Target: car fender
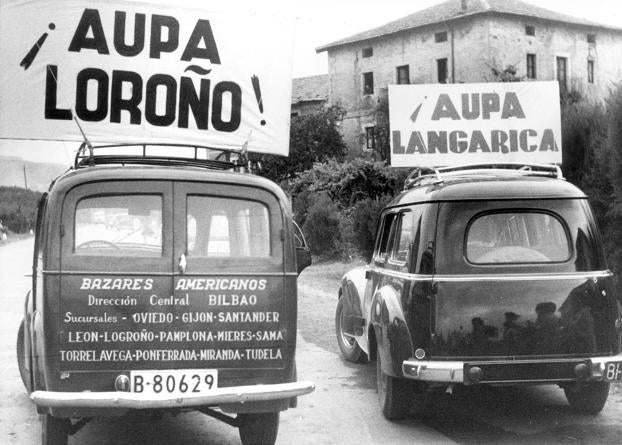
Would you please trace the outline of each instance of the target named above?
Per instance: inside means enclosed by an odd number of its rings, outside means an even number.
[[[348,271],[342,278],[338,297],[344,299],[344,307],[352,316],[354,321],[353,332],[361,349],[366,353],[368,352],[368,346],[365,340],[364,330],[365,324],[363,310],[363,298],[365,294],[365,289],[367,284],[366,273],[368,268],[364,266],[360,266]]]
[[[370,314],[370,324],[374,331],[377,348],[376,354],[380,354],[383,372],[389,376],[402,377],[402,365],[403,361],[413,357],[413,346],[400,301],[400,296],[393,287],[388,285],[380,288],[376,291],[372,299]]]
[[[31,330],[32,304],[32,292],[30,289],[26,294],[24,306],[24,316],[22,322],[24,326],[23,329],[23,339],[24,343],[23,352],[24,365],[27,372],[30,377],[30,383],[27,388],[29,393],[33,391],[32,383],[33,367],[33,351],[31,337],[32,339]]]
[[[45,364],[42,359],[45,357],[44,348],[44,341],[43,322],[41,314],[39,311],[35,310],[32,315],[31,324],[31,329],[32,337],[31,339],[32,351],[31,355],[32,359],[32,369],[31,373],[33,381],[33,390],[46,390],[45,368]]]

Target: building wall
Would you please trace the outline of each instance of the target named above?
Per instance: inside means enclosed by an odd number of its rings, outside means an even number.
[[[447,58],[448,81],[451,82],[452,68],[452,31],[454,44],[453,59],[455,66],[455,80],[466,82],[479,81],[484,73],[489,55],[486,49],[489,24],[485,19],[474,18],[453,23],[451,28],[447,25],[432,26],[420,29],[415,32],[404,32],[367,42],[359,42],[346,46],[330,49],[328,53],[329,79],[329,103],[334,104],[338,103],[346,109],[347,114],[342,125],[342,132],[351,156],[358,156],[366,148],[365,127],[376,125],[375,116],[376,107],[386,98],[387,85],[397,83],[397,66],[409,65],[410,83],[437,83],[437,59]],[[363,94],[363,74],[367,72],[373,72],[374,80],[374,94]],[[435,33],[447,32],[447,41],[435,43]],[[373,57],[362,57],[363,48],[373,48]]]
[[[465,18],[448,24],[441,24],[330,49],[328,53],[329,81],[329,103],[342,105],[348,111],[341,129],[351,157],[359,156],[366,146],[365,127],[376,125],[376,109],[386,95],[386,85],[397,83],[397,66],[409,65],[411,83],[437,83],[437,59],[448,58],[448,81],[452,82],[452,32],[453,42],[454,82],[483,82],[494,81],[493,68],[503,70],[509,65],[515,66],[519,77],[526,76],[526,53],[536,54],[536,71],[538,80],[556,80],[556,57],[568,57],[568,87],[581,91],[587,99],[602,100],[607,96],[611,86],[622,79],[622,33],[533,19],[495,15],[488,15]],[[364,72],[374,72],[374,94],[363,94],[363,76]],[[587,83],[587,58],[594,61],[594,84]],[[435,43],[435,33],[447,31],[447,42]],[[535,25],[535,36],[526,36],[525,25]],[[364,58],[362,54],[363,48],[373,48],[373,56]],[[596,34],[596,43],[587,43],[587,33]]]
[[[515,19],[500,16],[490,17],[490,34],[491,40],[490,51],[492,60],[503,63],[502,68],[509,64],[516,65],[518,77],[526,77],[526,60],[528,52],[536,55],[537,80],[553,80],[557,78],[556,57],[565,57],[568,61],[568,87],[583,93],[584,97],[590,100],[602,100],[608,96],[611,86],[622,79],[622,65],[618,62],[622,57],[622,34],[600,29],[592,29],[566,24],[548,22],[539,20]],[[588,83],[588,60],[594,61],[594,83]],[[525,25],[533,25],[535,29],[535,36],[526,36]],[[587,34],[595,34],[596,43],[588,43]]]
[[[303,116],[316,113],[320,111],[324,108],[326,104],[326,100],[311,100],[307,101],[301,101],[291,104],[291,116]]]

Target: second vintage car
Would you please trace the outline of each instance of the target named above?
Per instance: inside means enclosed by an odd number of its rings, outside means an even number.
[[[336,312],[337,341],[344,357],[352,362],[376,360],[378,397],[384,416],[394,420],[424,409],[433,391],[451,389],[456,385],[554,384],[563,388],[571,409],[577,413],[596,414],[603,408],[609,394],[609,381],[621,379],[618,300],[612,285],[612,275],[605,262],[601,238],[585,194],[562,178],[557,166],[502,165],[416,170],[407,181],[406,190],[390,202],[380,216],[371,264],[350,271],[342,278]]]

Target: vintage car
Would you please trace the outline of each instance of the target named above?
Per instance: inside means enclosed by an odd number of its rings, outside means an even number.
[[[596,414],[603,408],[609,394],[609,381],[621,379],[619,299],[612,286],[612,275],[605,262],[601,238],[585,194],[562,178],[559,167],[499,165],[415,170],[407,180],[406,189],[388,204],[379,218],[373,256],[368,266],[351,270],[342,278],[335,317],[337,340],[344,358],[354,362],[376,361],[378,398],[383,414],[393,420],[424,410],[432,395],[440,389],[450,392],[458,385],[556,384],[563,388],[571,409],[577,413]]]
[[[210,149],[193,148],[190,158],[150,156],[146,146],[137,154],[123,146],[120,153],[110,154],[106,147],[79,151],[74,167],[54,181],[39,203],[33,263],[32,289],[26,296],[24,318],[18,333],[17,356],[22,380],[42,418],[42,444],[62,444],[93,417],[121,415],[131,410],[168,411],[196,410],[239,428],[242,444],[274,444],[277,435],[280,411],[296,405],[296,397],[313,391],[312,382],[297,382],[295,357],[297,310],[297,275],[311,262],[309,251],[293,223],[286,196],[272,181],[237,171],[227,152],[216,157]]]

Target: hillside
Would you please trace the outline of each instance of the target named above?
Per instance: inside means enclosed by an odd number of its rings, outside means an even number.
[[[16,186],[40,192],[47,190],[51,181],[67,170],[68,166],[59,164],[49,163],[42,163],[27,161],[17,157],[4,157],[0,156],[0,186]]]

